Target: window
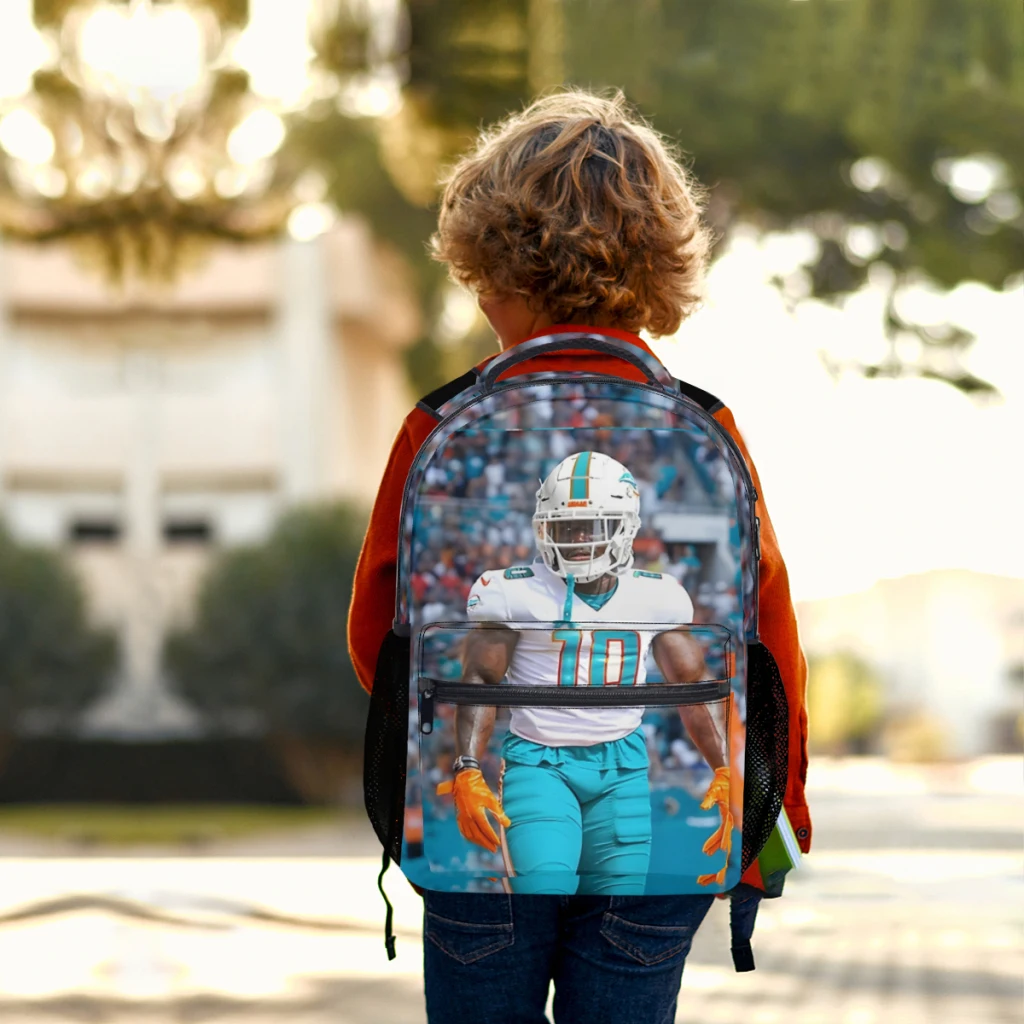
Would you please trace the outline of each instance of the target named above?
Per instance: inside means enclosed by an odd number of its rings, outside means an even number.
[[[163,527],[163,534],[165,542],[169,544],[210,544],[213,540],[213,530],[209,520],[202,518],[177,518],[165,520]]]
[[[96,544],[115,544],[121,539],[122,529],[120,522],[112,518],[88,517],[77,517],[70,521],[68,533],[70,542],[75,545]]]

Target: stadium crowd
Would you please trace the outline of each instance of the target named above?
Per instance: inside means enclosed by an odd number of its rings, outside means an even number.
[[[630,469],[640,491],[641,528],[634,542],[635,568],[673,575],[692,596],[700,622],[720,621],[736,607],[736,588],[726,580],[712,579],[693,543],[666,542],[651,524],[657,512],[683,509],[707,511],[732,508],[735,498],[723,490],[729,482],[727,465],[720,457],[702,456],[699,446],[692,460],[667,430],[611,431],[596,425],[585,431],[550,430],[541,438],[538,433],[475,430],[458,433],[425,472],[413,522],[414,559],[410,585],[419,622],[462,619],[471,584],[486,570],[531,563],[536,552],[531,521],[538,484],[564,457],[584,448],[605,452]],[[594,411],[592,406],[580,411],[581,417]]]

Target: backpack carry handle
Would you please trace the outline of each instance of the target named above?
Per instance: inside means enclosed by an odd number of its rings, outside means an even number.
[[[541,355],[565,350],[580,349],[602,353],[629,363],[644,373],[647,382],[675,393],[679,387],[670,372],[655,358],[635,346],[601,335],[563,333],[531,339],[514,346],[491,360],[481,374],[480,381],[484,394],[492,390],[500,376],[515,365]]]

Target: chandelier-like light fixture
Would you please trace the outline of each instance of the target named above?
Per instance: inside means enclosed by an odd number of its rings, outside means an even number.
[[[40,242],[65,240],[101,264],[109,278],[171,279],[213,240],[249,241],[276,235],[287,227],[295,237],[308,238],[327,227],[333,214],[325,202],[323,177],[287,158],[287,119],[304,116],[319,103],[329,102],[353,116],[382,113],[399,102],[398,76],[373,56],[382,49],[375,26],[388,25],[389,5],[367,0],[125,0],[4,0],[0,15],[0,231],[16,238]],[[310,35],[343,17],[356,44],[348,77],[324,70],[315,63]]]

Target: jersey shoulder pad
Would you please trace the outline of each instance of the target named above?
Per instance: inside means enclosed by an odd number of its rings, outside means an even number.
[[[689,594],[679,581],[673,576],[666,574],[662,576],[662,589],[666,599],[666,608],[681,624],[692,622],[694,611],[693,603]]]
[[[476,581],[471,588],[466,607],[467,615],[470,619],[484,621],[501,621],[508,618],[507,600],[503,587],[503,573],[499,570],[490,570],[484,572]]]
[[[675,577],[667,574],[636,570],[632,573],[639,601],[650,621],[682,624],[692,622],[693,604],[687,592]]]

